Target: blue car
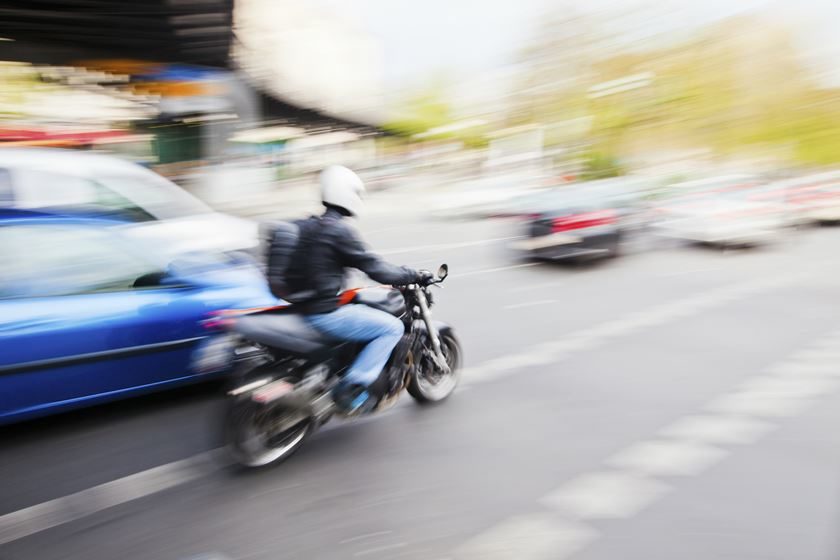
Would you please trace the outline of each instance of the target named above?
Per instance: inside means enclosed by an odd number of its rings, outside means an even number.
[[[116,222],[80,216],[67,216],[15,210],[0,210],[0,424],[197,381],[225,371],[230,365],[231,350],[227,335],[206,329],[202,323],[216,310],[277,305],[256,266],[232,262],[228,256],[194,255],[163,263],[156,255],[165,253],[132,238]]]

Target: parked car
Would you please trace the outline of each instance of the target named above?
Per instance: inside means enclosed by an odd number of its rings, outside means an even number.
[[[166,249],[172,254],[197,250],[230,251],[254,251],[258,243],[256,223],[216,212],[198,199],[163,177],[139,165],[112,156],[69,150],[37,148],[0,148],[0,207],[67,212],[73,210],[97,214],[133,223],[131,234],[141,238],[166,242]]]
[[[632,222],[628,219],[634,214],[623,190],[616,189],[617,182],[605,181],[557,187],[534,196],[517,208],[524,218],[526,239],[515,241],[511,247],[532,259],[557,260],[580,257],[614,257],[620,254],[622,238]]]
[[[777,199],[763,197],[767,192],[767,188],[757,187],[705,192],[678,198],[659,206],[657,217],[653,224],[654,230],[663,236],[687,241],[725,246],[730,245],[754,245],[767,243],[778,239],[790,221],[785,204]]]
[[[671,184],[668,188],[669,193],[671,197],[677,197],[689,195],[716,193],[735,191],[743,189],[753,188],[760,185],[764,182],[759,176],[751,174],[731,174],[709,177]]]
[[[786,205],[791,221],[799,225],[814,223],[835,223],[840,222],[840,171],[830,171],[776,182],[768,186],[766,191],[757,195],[764,199],[773,199],[777,201],[781,201]]]
[[[168,263],[158,248],[125,235],[119,222],[75,216],[69,217],[32,211],[0,210],[0,407],[0,424],[205,379],[229,368],[230,350],[228,337],[205,330],[202,323],[213,312],[221,309],[277,305],[258,270],[249,265],[238,263],[222,254],[191,253]]]

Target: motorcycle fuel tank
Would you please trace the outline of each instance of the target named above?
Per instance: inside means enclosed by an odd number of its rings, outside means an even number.
[[[406,311],[405,299],[400,291],[393,288],[379,287],[373,288],[365,288],[358,291],[353,301],[356,303],[366,305],[398,317],[402,316]]]

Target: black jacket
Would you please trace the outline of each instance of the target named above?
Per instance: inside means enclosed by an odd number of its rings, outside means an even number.
[[[299,248],[295,251],[295,260],[300,269],[295,276],[296,291],[306,295],[301,299],[296,300],[295,309],[302,313],[311,314],[329,313],[338,307],[338,295],[342,288],[346,268],[355,268],[362,271],[373,280],[384,284],[403,285],[415,282],[418,278],[417,271],[408,267],[401,267],[390,264],[368,249],[355,230],[338,210],[330,207],[322,216],[309,219],[315,221],[308,224],[306,239],[301,239]],[[269,283],[273,280],[269,269]]]

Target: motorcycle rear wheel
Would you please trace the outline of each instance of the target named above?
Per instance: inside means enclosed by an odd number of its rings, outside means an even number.
[[[282,462],[292,456],[302,445],[306,439],[315,429],[315,421],[310,417],[303,418],[291,426],[276,433],[272,433],[268,426],[283,416],[283,410],[254,402],[245,395],[229,403],[225,425],[227,447],[236,461],[245,467],[261,467]]]

